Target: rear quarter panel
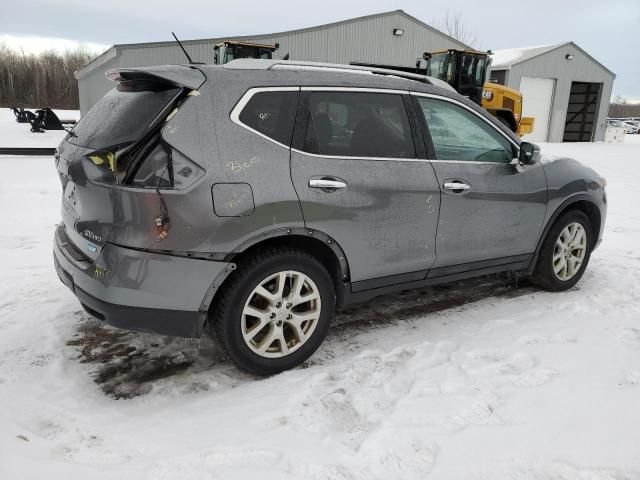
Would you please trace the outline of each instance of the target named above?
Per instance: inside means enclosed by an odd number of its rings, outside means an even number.
[[[114,227],[109,241],[123,246],[202,253],[226,253],[236,250],[250,239],[277,228],[304,226],[300,206],[292,184],[289,169],[289,150],[257,135],[231,121],[228,115],[249,86],[241,78],[217,82],[214,75],[199,89],[199,95],[190,98],[163,128],[163,138],[174,148],[205,169],[205,176],[185,190],[161,190],[169,215],[169,232],[167,237],[158,242],[153,220],[160,215],[160,198],[153,189],[144,190],[121,187],[114,187]],[[244,200],[233,195],[228,199],[233,212],[240,212],[239,216],[215,215],[212,187],[219,184],[243,186],[238,191],[244,192],[249,184],[253,199],[246,198],[246,211],[237,203]],[[218,195],[218,211],[224,211],[226,201]]]

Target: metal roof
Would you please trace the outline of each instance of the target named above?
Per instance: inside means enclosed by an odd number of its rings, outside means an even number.
[[[524,62],[538,56],[548,53],[565,46],[571,46],[589,58],[595,63],[615,77],[615,73],[610,70],[583,49],[573,42],[571,41],[556,44],[518,48],[497,50],[492,53],[492,70],[508,70],[513,66]]]
[[[492,69],[505,69],[529,59],[555,49],[566,44],[556,44],[518,48],[495,50],[492,55]]]

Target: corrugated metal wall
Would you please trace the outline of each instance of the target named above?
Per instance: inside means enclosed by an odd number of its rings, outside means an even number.
[[[125,46],[118,48],[122,51],[119,55],[118,66],[145,66],[169,64],[182,64],[187,63],[186,57],[178,45],[174,43],[167,45],[157,45],[151,44],[133,48]],[[208,63],[213,63],[213,59],[214,55],[213,46],[215,42],[211,40],[205,40],[196,42],[190,42],[184,45],[186,50],[194,61]]]
[[[280,58],[289,52],[291,60],[301,60],[338,63],[348,63],[354,61],[392,65],[414,66],[417,58],[425,51],[434,51],[453,47],[466,48],[466,46],[400,12],[393,12],[334,24],[278,34],[243,37],[225,37],[272,44],[279,43],[280,47],[275,56]],[[176,44],[139,44],[139,45],[111,47],[115,52],[115,58],[108,62],[99,64],[95,71],[91,65],[78,72],[81,114],[85,114],[114,84],[104,79],[104,72],[111,68],[185,63],[184,54]],[[194,61],[213,63],[213,45],[220,39],[185,42],[185,47]],[[393,36],[393,28],[401,28],[405,33],[401,36]]]
[[[594,136],[594,141],[603,141],[614,76],[575,46],[568,44],[557,49],[526,61],[512,66],[507,76],[507,85],[519,90],[521,77],[551,78],[556,80],[551,111],[551,118],[549,123],[548,142],[562,142],[571,85],[573,81],[596,83],[602,83]],[[567,54],[574,55],[572,60],[565,59]]]
[[[116,66],[114,58],[100,65],[100,67],[90,72],[85,76],[79,79],[78,78],[79,97],[80,111],[82,116],[103,96],[114,87],[114,83],[107,79],[104,72]]]
[[[91,62],[91,68],[84,68],[75,73],[78,82],[80,111],[83,116],[91,106],[109,90],[113,87],[113,83],[105,78],[104,72],[112,68],[116,65],[116,50],[112,47]]]
[[[348,63],[354,61],[412,67],[424,51],[434,51],[454,47],[465,48],[466,46],[399,13],[332,25],[319,29],[312,29],[281,35],[255,36],[249,40],[280,44],[279,55],[283,56],[289,52],[291,60],[302,60],[338,63]],[[403,36],[393,36],[393,28],[400,28],[404,30]]]

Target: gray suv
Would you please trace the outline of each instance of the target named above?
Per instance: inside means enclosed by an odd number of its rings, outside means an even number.
[[[194,338],[211,327],[232,360],[242,369],[258,374],[270,374],[294,367],[312,355],[326,335],[337,308],[382,294],[501,271],[519,272],[549,291],[567,290],[582,277],[592,251],[600,241],[606,213],[605,181],[594,171],[570,159],[543,160],[536,146],[522,141],[486,112],[436,80],[416,75],[361,67],[268,60],[237,60],[223,66],[195,65],[122,69],[106,73],[117,86],[93,107],[58,148],[55,159],[63,189],[62,221],[55,231],[54,252],[56,271],[90,314],[116,327]]]

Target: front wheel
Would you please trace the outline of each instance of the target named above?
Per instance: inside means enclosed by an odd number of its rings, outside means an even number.
[[[535,270],[531,280],[536,284],[550,291],[564,291],[574,286],[583,275],[588,263],[593,243],[592,234],[592,227],[588,217],[582,211],[570,211],[559,218],[550,229],[543,243]]]
[[[335,312],[336,296],[331,276],[319,261],[305,252],[296,249],[289,248],[265,251],[241,262],[219,294],[213,312],[213,319],[216,335],[230,358],[238,367],[251,373],[262,375],[274,374],[297,366],[314,353],[324,339]]]

